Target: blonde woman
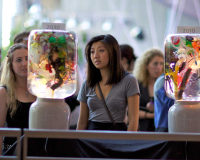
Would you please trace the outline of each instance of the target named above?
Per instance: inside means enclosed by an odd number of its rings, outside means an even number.
[[[154,106],[153,102],[154,92],[154,84],[156,80],[164,71],[164,55],[162,51],[159,49],[153,48],[148,50],[139,57],[136,61],[134,68],[133,74],[137,79],[139,83],[140,93],[141,93],[140,100],[139,122],[140,127],[140,131],[155,131],[154,122]]]
[[[12,46],[11,46],[9,50],[2,70],[0,82],[1,85],[0,90],[0,127],[4,127],[6,122],[7,126],[7,127],[16,128],[28,128],[29,110],[30,106],[36,99],[35,95],[30,94],[27,88],[27,68],[28,52],[27,47],[23,44],[16,44]],[[4,141],[3,147],[2,146],[2,142],[3,140],[1,136],[0,138],[0,153],[3,149],[3,152],[7,150],[16,140],[15,138],[5,138]]]

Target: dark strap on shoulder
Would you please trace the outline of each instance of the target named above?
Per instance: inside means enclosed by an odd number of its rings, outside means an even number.
[[[104,98],[100,87],[99,83],[98,81],[97,85],[101,96],[102,102],[106,110],[108,115],[114,126],[116,126],[116,124],[107,106]]]
[[[7,86],[3,85],[1,87],[5,88],[6,92],[7,90]]]

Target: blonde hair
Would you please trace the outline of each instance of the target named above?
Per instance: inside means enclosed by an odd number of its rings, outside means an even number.
[[[149,79],[149,74],[147,69],[146,69],[148,64],[149,64],[154,57],[157,56],[164,58],[164,54],[163,53],[160,49],[154,48],[150,49],[149,49],[144,52],[139,58],[137,58],[134,68],[133,74],[141,84],[145,87],[147,86]],[[164,66],[163,68],[163,73],[164,71]]]
[[[13,60],[13,52],[18,49],[23,49],[21,48],[27,49],[27,47],[23,44],[14,44],[13,47],[12,45],[8,51],[6,59],[4,62],[2,71],[1,72],[0,84],[1,86],[5,86],[8,93],[10,97],[9,103],[7,100],[8,106],[8,108],[10,112],[11,117],[13,116],[16,111],[18,106],[16,96],[16,80],[15,73],[14,73],[12,64]]]

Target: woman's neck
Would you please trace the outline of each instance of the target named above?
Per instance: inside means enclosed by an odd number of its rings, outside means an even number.
[[[154,84],[156,80],[155,78],[149,78],[148,83],[150,85],[154,85]]]
[[[16,83],[18,87],[27,88],[27,78],[17,78],[16,81]]]
[[[101,82],[103,82],[105,84],[108,78],[108,70],[106,69],[102,70],[100,70],[101,75],[102,79]]]
[[[149,78],[148,85],[148,89],[149,95],[150,97],[154,97],[154,86],[156,79],[152,78]]]

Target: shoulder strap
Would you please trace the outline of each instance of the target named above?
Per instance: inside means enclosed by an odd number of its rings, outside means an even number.
[[[7,86],[5,85],[0,86],[6,89],[7,92]]]
[[[104,98],[100,87],[99,83],[98,81],[97,85],[101,96],[102,102],[106,110],[108,115],[114,126],[116,126],[116,124],[107,106]]]
[[[1,87],[3,87],[7,92],[9,95],[8,89],[6,85],[4,85],[0,86]]]

